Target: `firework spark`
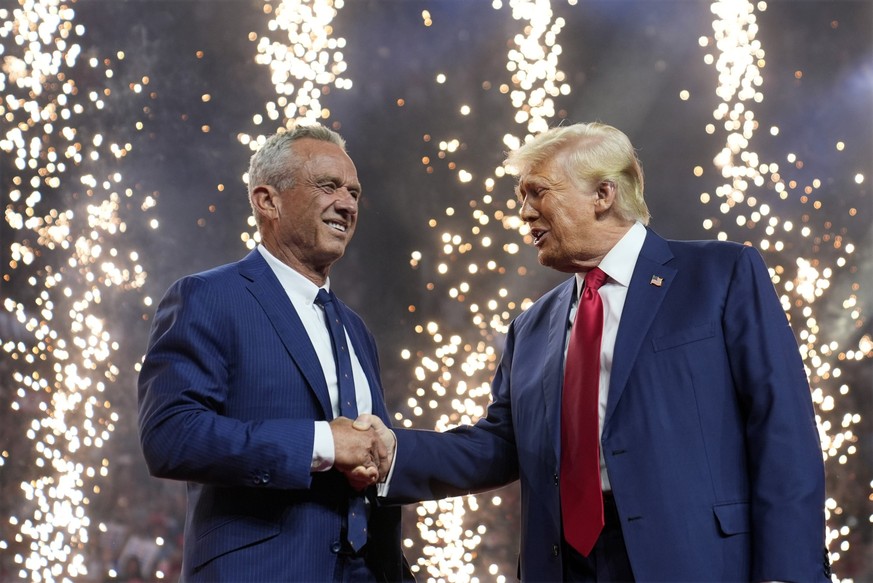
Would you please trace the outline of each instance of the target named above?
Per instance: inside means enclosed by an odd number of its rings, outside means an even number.
[[[827,333],[820,325],[817,305],[834,294],[859,330],[864,320],[858,304],[859,281],[852,281],[847,287],[833,285],[838,272],[851,273],[856,248],[845,231],[855,212],[836,218],[824,208],[821,179],[814,177],[805,184],[789,177],[799,173],[805,164],[790,152],[786,157],[787,167],[783,170],[777,162],[763,160],[752,148],[760,124],[753,110],[763,100],[761,71],[765,65],[765,52],[758,38],[757,11],[767,10],[764,2],[713,1],[713,36],[700,37],[700,45],[708,50],[704,62],[717,68],[719,84],[715,92],[721,101],[713,113],[716,122],[705,127],[708,134],[724,136],[724,147],[712,162],[726,181],[715,189],[715,197],[704,191],[699,198],[704,205],[717,205],[718,214],[703,221],[704,228],[717,231],[718,239],[734,238],[755,246],[767,254],[771,276],[800,343],[800,349],[811,384],[813,401],[817,406],[822,449],[827,465],[844,464],[858,451],[858,438],[853,428],[862,420],[858,412],[836,411],[835,402],[852,388],[841,380],[841,362],[873,358],[867,335],[853,347]],[[827,499],[828,543],[837,570],[842,551],[847,550],[851,527],[839,501],[834,497]],[[772,126],[769,133],[779,135],[778,127]],[[703,175],[703,167],[696,167],[695,174]]]
[[[249,39],[256,43],[256,63],[269,68],[276,97],[265,104],[265,114],[259,113],[252,117],[256,127],[268,122],[271,128],[264,134],[239,133],[238,140],[253,151],[257,150],[277,126],[284,127],[322,122],[330,118],[331,111],[322,104],[322,99],[334,88],[347,90],[352,88],[352,80],[343,76],[347,68],[343,53],[346,43],[344,38],[334,36],[333,21],[344,4],[343,0],[283,0],[275,6],[269,0],[263,4],[263,12],[268,18],[266,35],[261,36],[251,32]],[[248,249],[252,249],[261,241],[252,216],[248,222],[251,231],[242,233],[241,237]]]
[[[7,519],[17,532],[11,541],[0,541],[0,547],[13,551],[20,578],[36,581],[68,580],[87,574],[85,552],[92,526],[87,511],[91,495],[100,492],[100,482],[107,477],[110,463],[101,452],[119,420],[105,391],[121,372],[112,358],[118,347],[100,302],[117,292],[141,287],[145,277],[135,251],[123,251],[115,244],[126,229],[121,210],[133,193],[124,187],[119,163],[131,150],[130,144],[116,143],[99,132],[88,133],[87,116],[98,116],[113,93],[108,84],[95,89],[77,83],[76,74],[88,69],[111,80],[113,63],[124,59],[123,53],[102,61],[93,58],[81,64],[83,26],[75,22],[75,11],[62,1],[21,0],[17,9],[0,9],[0,86],[5,96],[0,106],[3,131],[0,148],[8,157],[3,167],[12,172],[3,216],[12,234],[1,254],[4,259],[2,318],[15,323],[16,333],[0,340],[14,383],[8,406],[13,412],[11,426],[20,429],[29,447],[15,445],[2,452],[0,472],[8,462],[27,467],[30,478],[20,483],[20,495]]]
[[[409,264],[416,270],[424,261],[433,266],[436,279],[427,286],[428,291],[444,294],[444,300],[461,304],[469,322],[461,330],[435,319],[415,326],[425,345],[415,352],[414,376],[417,381],[404,412],[396,412],[397,423],[409,427],[436,414],[435,429],[443,431],[462,424],[472,424],[484,415],[490,399],[490,380],[497,366],[500,340],[514,317],[532,302],[531,298],[514,299],[509,292],[509,278],[526,274],[525,266],[514,266],[520,247],[517,233],[528,236],[512,198],[491,194],[505,176],[504,168],[498,165],[489,176],[477,177],[465,155],[465,135],[434,136],[427,134],[424,143],[436,149],[421,159],[428,174],[433,174],[437,161],[456,177],[460,191],[470,194],[466,209],[444,208],[445,219],[434,217],[427,222],[435,234],[436,260],[428,262],[421,251],[413,251]],[[506,68],[511,77],[496,89],[512,103],[514,123],[522,127],[521,137],[510,132],[503,136],[503,145],[495,144],[494,150],[517,147],[524,139],[545,129],[556,115],[554,99],[572,90],[558,64],[562,49],[556,40],[566,22],[553,14],[550,0],[508,2],[514,20],[520,22],[520,31],[511,39]],[[482,495],[423,503],[417,510],[419,536],[422,542],[422,555],[411,568],[427,575],[429,581],[475,581],[486,571],[499,583],[508,579],[498,564],[485,562],[478,552],[484,539],[501,536],[480,520],[481,512],[494,512],[504,502],[500,496]],[[456,109],[462,117],[470,114],[471,107],[463,103]],[[446,83],[447,75],[440,72],[435,78],[436,84]],[[413,359],[413,350],[403,349],[402,358]],[[433,24],[430,13],[422,15],[426,26]],[[495,9],[503,9],[503,2],[492,2]],[[491,90],[491,83],[484,82],[482,89]],[[411,548],[415,543],[408,538],[404,544]],[[506,183],[504,191],[512,193],[512,186]]]

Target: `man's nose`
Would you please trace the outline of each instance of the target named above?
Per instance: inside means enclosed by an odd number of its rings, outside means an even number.
[[[530,222],[535,220],[538,215],[537,211],[533,207],[528,201],[527,196],[526,198],[522,199],[519,211],[519,215],[522,220],[526,222]]]
[[[337,190],[337,198],[335,204],[337,209],[352,213],[356,213],[358,209],[358,200],[347,188],[343,187]]]

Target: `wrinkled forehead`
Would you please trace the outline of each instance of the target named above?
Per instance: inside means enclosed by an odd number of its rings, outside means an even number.
[[[520,195],[529,192],[538,190],[549,187],[553,182],[551,175],[534,172],[529,172],[531,173],[519,174],[515,188],[516,194]]]
[[[517,176],[516,190],[520,191],[553,186],[567,177],[566,169],[561,156],[555,156],[531,164],[520,170]]]
[[[294,143],[294,153],[300,161],[300,166],[303,171],[312,174],[337,173],[357,178],[357,172],[354,163],[345,151],[337,145],[330,142],[306,138]]]

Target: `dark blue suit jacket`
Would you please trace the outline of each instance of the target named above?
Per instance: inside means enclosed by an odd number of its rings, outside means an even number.
[[[168,290],[156,313],[147,354],[139,378],[139,420],[143,453],[153,476],[188,481],[188,512],[185,530],[183,579],[190,581],[326,581],[333,579],[341,530],[351,490],[344,476],[335,470],[314,474],[310,471],[314,434],[313,421],[332,419],[328,390],[316,353],[301,322],[277,278],[259,252],[253,251],[244,260],[179,280]],[[405,570],[400,545],[400,509],[372,507],[369,525],[368,564],[380,580],[401,580]],[[384,403],[375,342],[359,316],[340,303],[347,330],[370,385],[374,412],[391,425]]]
[[[826,581],[823,462],[807,380],[797,345],[759,252],[731,242],[670,242],[649,231],[634,271],[618,331],[601,443],[632,567],[637,581]],[[396,501],[434,498],[497,486],[519,477],[522,495],[521,574],[524,581],[562,580],[562,531],[558,478],[560,454],[560,417],[564,344],[574,282],[572,278],[545,295],[511,324],[501,364],[493,380],[493,403],[480,423],[442,434],[398,429],[397,459],[389,495]],[[653,275],[663,278],[660,286],[652,284]]]

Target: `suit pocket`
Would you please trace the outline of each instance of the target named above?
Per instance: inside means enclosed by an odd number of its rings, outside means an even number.
[[[652,340],[653,347],[656,352],[668,349],[702,340],[713,337],[716,331],[716,326],[712,321],[706,324],[690,327],[656,338]]]
[[[750,511],[750,505],[746,502],[740,502],[738,503],[731,503],[714,505],[713,510],[721,533],[726,536],[750,532],[751,528]]]
[[[244,547],[275,537],[281,530],[280,524],[276,521],[269,521],[247,517],[241,517],[226,522],[211,529],[196,539],[191,557],[193,569],[197,569],[212,560],[220,556]]]

